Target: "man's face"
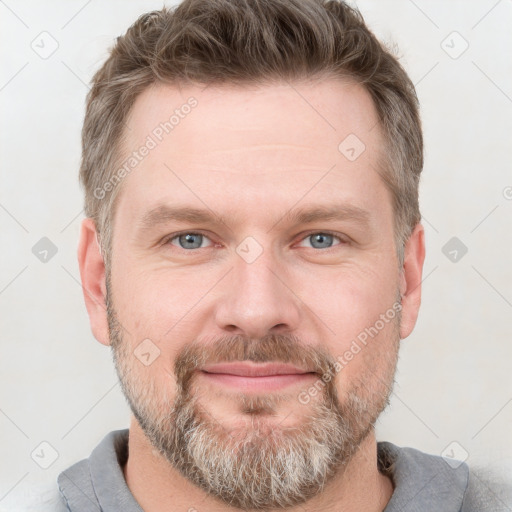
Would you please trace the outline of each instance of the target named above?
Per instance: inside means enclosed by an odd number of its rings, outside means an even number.
[[[175,88],[159,85],[140,94],[129,118],[124,147],[128,155],[152,139],[158,142],[123,180],[113,223],[112,264],[108,284],[110,338],[123,388],[135,415],[149,440],[182,474],[225,501],[243,507],[265,508],[304,502],[348,462],[386,404],[393,380],[400,333],[400,276],[394,241],[392,199],[377,172],[385,148],[372,100],[360,85],[332,80],[317,84],[271,85],[259,87]],[[168,134],[155,129],[178,109],[179,120]],[[198,102],[193,108],[181,109],[191,96]],[[274,377],[251,374],[254,369],[266,370]],[[185,212],[200,209],[202,217]],[[268,363],[287,364],[279,368]]]

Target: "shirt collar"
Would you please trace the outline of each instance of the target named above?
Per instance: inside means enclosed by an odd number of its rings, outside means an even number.
[[[110,432],[93,451],[89,459],[91,479],[97,498],[103,512],[118,512],[122,510],[126,512],[143,512],[143,510],[132,495],[126,483],[123,472],[122,467],[126,462],[128,457],[128,441],[129,429]]]
[[[460,512],[469,478],[469,467],[464,463],[450,465],[446,460],[439,456],[433,456],[412,448],[400,448],[388,442],[378,442],[379,469],[392,479],[394,486],[394,492],[384,511],[385,512],[440,510],[444,512]]]

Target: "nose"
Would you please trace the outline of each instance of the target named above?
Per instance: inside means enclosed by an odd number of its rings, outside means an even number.
[[[215,313],[215,320],[218,327],[222,330],[231,334],[240,334],[253,338],[260,338],[270,333],[278,333],[291,332],[297,329],[300,318],[300,300],[283,265],[266,250],[254,261],[250,264],[236,254],[234,261],[234,268],[229,274],[229,278],[225,280],[221,296],[217,302]]]

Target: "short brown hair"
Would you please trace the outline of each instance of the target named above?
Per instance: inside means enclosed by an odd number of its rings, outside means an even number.
[[[126,120],[138,95],[152,84],[262,84],[277,80],[301,80],[317,77],[351,77],[364,86],[373,98],[386,142],[386,160],[378,172],[393,196],[395,238],[400,264],[403,265],[403,247],[420,218],[418,199],[419,178],[423,165],[423,141],[417,99],[413,84],[396,58],[376,38],[368,29],[359,11],[338,0],[185,0],[178,6],[144,14],[117,40],[106,61],[93,77],[91,89],[87,97],[86,113],[82,133],[82,154],[80,178],[85,190],[85,214],[95,220],[107,268],[110,260],[111,226],[119,184],[115,185],[106,197],[103,185],[111,179],[122,158],[122,142]]]

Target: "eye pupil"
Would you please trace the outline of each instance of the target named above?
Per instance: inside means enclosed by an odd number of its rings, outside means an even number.
[[[202,235],[200,234],[186,234],[179,237],[179,241],[180,245],[184,248],[197,248],[201,247],[202,243]]]
[[[333,241],[333,236],[328,234],[322,233],[318,233],[311,236],[311,242],[313,247],[316,248],[322,249],[323,248],[329,248]],[[320,244],[320,247],[317,245],[316,244]]]

